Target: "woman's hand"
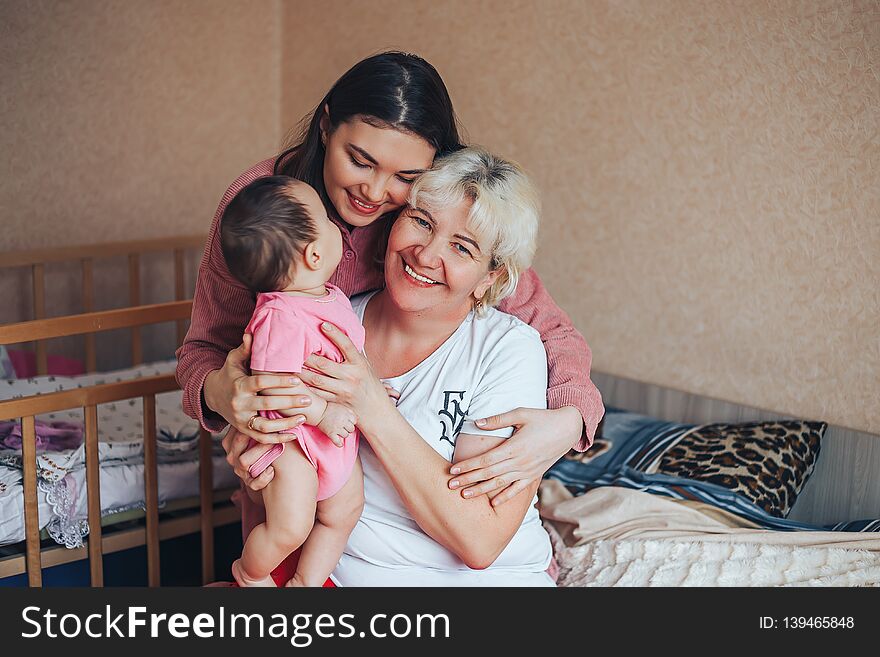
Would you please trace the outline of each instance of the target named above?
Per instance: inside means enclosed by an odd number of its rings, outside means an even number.
[[[253,336],[244,334],[242,345],[230,351],[222,368],[211,372],[206,378],[203,388],[205,403],[212,410],[219,414],[238,432],[261,443],[271,443],[286,442],[295,438],[294,434],[281,434],[277,432],[297,426],[305,421],[305,417],[301,415],[272,420],[258,415],[259,410],[290,410],[308,407],[312,400],[302,394],[305,390],[298,376],[284,376],[268,375],[250,376],[247,367]],[[261,389],[278,388],[290,388],[290,395],[259,395]]]
[[[312,389],[326,391],[328,399],[348,407],[358,417],[358,426],[363,429],[373,423],[380,423],[382,416],[395,406],[391,393],[375,375],[366,357],[360,353],[345,333],[329,323],[322,323],[321,330],[338,347],[345,360],[339,363],[315,354],[308,357],[304,364],[310,371],[305,369],[297,376]]]
[[[462,488],[462,496],[470,498],[485,494],[490,496],[492,505],[496,507],[513,498],[532,483],[537,480],[580,439],[583,429],[583,421],[579,411],[575,407],[569,406],[554,410],[520,408],[475,422],[482,429],[491,430],[513,426],[515,430],[513,435],[499,446],[479,456],[458,462],[451,467],[450,472],[453,476],[449,482],[449,487],[454,489]]]
[[[274,477],[274,468],[270,465],[256,478],[249,475],[249,468],[272,447],[268,444],[256,445],[252,449],[247,449],[250,440],[248,436],[239,432],[234,428],[230,428],[222,440],[222,445],[227,455],[226,460],[232,467],[235,474],[243,481],[250,491],[258,492],[271,482]],[[251,499],[256,500],[252,495]]]

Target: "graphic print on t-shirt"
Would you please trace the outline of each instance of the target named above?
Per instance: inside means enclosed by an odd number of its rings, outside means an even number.
[[[461,429],[466,416],[469,410],[462,411],[461,404],[467,391],[452,391],[444,391],[444,408],[437,413],[441,418],[441,426],[442,434],[439,440],[448,442],[454,447],[457,436]]]

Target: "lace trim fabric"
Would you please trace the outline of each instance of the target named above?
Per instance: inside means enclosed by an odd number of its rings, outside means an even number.
[[[56,543],[70,549],[78,548],[84,545],[83,539],[89,534],[88,518],[76,518],[77,482],[73,476],[69,476],[53,482],[39,480],[38,489],[45,493],[47,503],[51,506],[52,516],[45,528],[50,536]],[[133,510],[146,511],[145,502],[140,501],[106,510],[101,513],[103,520],[110,516]],[[160,500],[157,506],[160,510],[166,506],[166,501]]]
[[[88,520],[75,518],[77,485],[74,478],[69,475],[54,481],[38,480],[38,488],[46,494],[46,500],[52,510],[52,516],[46,527],[49,536],[57,543],[71,549],[83,547],[83,538],[89,534]]]

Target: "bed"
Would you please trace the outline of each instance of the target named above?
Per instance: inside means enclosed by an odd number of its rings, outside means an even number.
[[[239,522],[239,511],[228,501],[238,482],[224,458],[219,436],[209,434],[181,412],[181,393],[174,378],[174,359],[144,364],[141,327],[162,322],[175,322],[177,342],[182,341],[192,302],[185,299],[185,261],[187,254],[203,244],[203,235],[178,238],[4,254],[0,258],[3,267],[30,268],[32,277],[34,319],[0,326],[0,347],[6,355],[8,347],[34,342],[35,376],[2,379],[0,401],[0,580],[26,572],[29,585],[40,586],[43,568],[88,558],[91,585],[103,585],[103,555],[145,544],[149,586],[160,585],[160,541],[192,533],[201,532],[202,581],[213,580],[213,528]],[[81,262],[83,313],[46,319],[46,267],[50,262]],[[93,272],[96,260],[121,255],[129,260],[129,307],[95,312]],[[174,302],[141,305],[141,257],[156,251],[171,251],[174,259]],[[123,328],[131,332],[131,368],[96,373],[98,339],[104,332]],[[53,358],[46,349],[47,340],[69,336],[84,336],[84,374],[65,376],[49,374]]]
[[[594,377],[607,403],[628,408],[608,408],[599,436],[587,454],[570,453],[550,470],[540,489],[540,512],[553,542],[561,586],[880,586],[880,451],[880,437],[808,420],[802,420],[598,373]]]

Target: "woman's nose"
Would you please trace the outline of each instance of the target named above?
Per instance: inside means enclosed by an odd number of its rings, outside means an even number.
[[[439,245],[439,241],[435,239],[431,239],[419,246],[415,250],[416,264],[427,269],[435,269],[439,268],[441,261]]]
[[[366,202],[376,204],[382,203],[385,199],[386,193],[385,194],[386,186],[384,180],[377,176],[373,176],[362,184],[361,189],[361,193]]]

